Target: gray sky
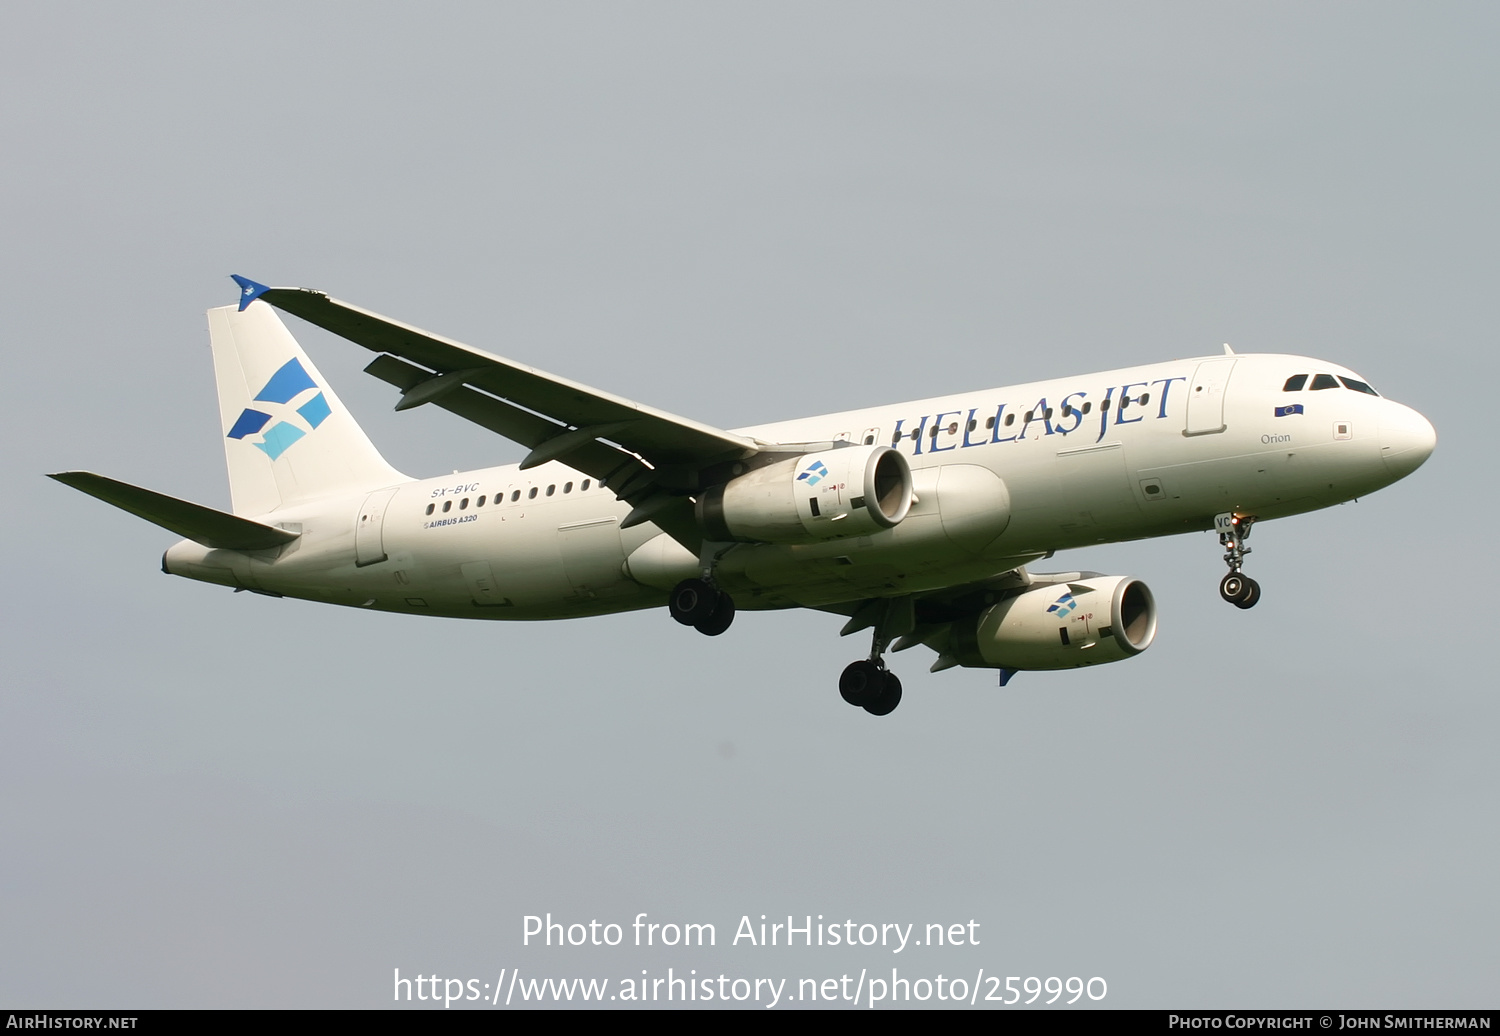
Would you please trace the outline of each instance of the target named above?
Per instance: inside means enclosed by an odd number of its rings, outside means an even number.
[[[1497,574],[1482,516],[1497,510],[1484,389],[1495,382],[1497,11],[1493,4],[641,4],[79,5],[11,3],[0,39],[0,303],[7,369],[0,386],[5,539],[0,699],[0,1006],[386,1006],[394,976],[663,977],[823,978],[857,974],[1102,976],[1109,1006],[1495,1006],[1500,912],[1495,698],[1484,596]],[[1208,534],[1079,552],[1054,562],[1145,578],[1163,609],[1157,644],[1139,659],[1086,671],[1022,675],[1001,691],[989,670],[926,674],[930,652],[895,656],[906,700],[886,721],[848,709],[833,690],[839,670],[869,647],[821,613],[748,614],[713,641],[653,613],[540,625],[415,620],[262,598],[159,575],[170,535],[40,477],[82,467],[223,508],[228,498],[203,310],[235,299],[228,273],[306,286],[662,408],[725,427],[1237,348],[1312,354],[1351,367],[1437,425],[1439,449],[1413,477],[1357,504],[1257,527],[1249,569],[1265,587],[1261,605],[1243,614],[1217,600],[1221,550]],[[415,476],[518,460],[522,451],[431,407],[397,415],[358,348],[294,322],[293,330],[393,464]],[[741,915],[884,923],[979,922],[980,946],[889,950],[729,946]],[[522,947],[522,917],[550,912],[560,920],[713,922],[714,949]]]

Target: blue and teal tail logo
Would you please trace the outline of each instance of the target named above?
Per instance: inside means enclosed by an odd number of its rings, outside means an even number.
[[[251,408],[244,409],[227,435],[237,440],[260,434],[262,441],[251,441],[252,445],[266,453],[271,460],[276,460],[293,444],[319,426],[332,412],[322,392],[297,359],[293,358],[277,370],[254,398],[254,402],[274,404],[273,410],[282,417],[262,433],[275,418],[274,414]],[[288,404],[308,390],[316,390],[314,394],[293,411]]]
[[[1060,618],[1065,618],[1077,608],[1077,602],[1070,591],[1065,593],[1054,602],[1048,609],[1048,613],[1054,614]]]
[[[820,461],[814,460],[806,469],[797,476],[797,481],[804,481],[810,486],[815,486],[828,476],[828,468]]]

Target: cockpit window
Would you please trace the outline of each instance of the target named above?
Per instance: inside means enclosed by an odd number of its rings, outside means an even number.
[[[1329,374],[1319,374],[1314,376],[1311,387],[1313,391],[1328,389],[1335,389],[1340,387],[1336,377]]]
[[[1283,391],[1290,392],[1301,391],[1304,387],[1308,378],[1308,374],[1300,374],[1289,377],[1283,387]]]
[[[1348,389],[1378,397],[1379,395],[1371,386],[1364,382],[1351,378],[1340,376],[1339,379],[1344,385]]]

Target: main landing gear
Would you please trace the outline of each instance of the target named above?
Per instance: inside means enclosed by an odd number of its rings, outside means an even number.
[[[842,673],[839,682],[840,694],[846,702],[877,716],[889,715],[899,704],[902,696],[902,684],[898,677],[884,667],[883,661],[877,658],[872,660],[861,660],[851,663]]]
[[[1241,572],[1244,556],[1251,552],[1251,548],[1244,545],[1256,520],[1255,516],[1244,516],[1227,513],[1215,516],[1215,526],[1219,533],[1220,542],[1226,549],[1224,559],[1230,570],[1220,583],[1219,591],[1223,599],[1241,609],[1252,608],[1261,598],[1261,588],[1256,580]]]
[[[673,590],[669,599],[669,610],[673,618],[681,624],[694,627],[706,636],[717,636],[727,631],[734,619],[735,609],[732,597],[705,579],[691,578],[682,581]]]
[[[675,586],[669,597],[669,613],[678,623],[693,627],[706,636],[719,636],[728,630],[735,616],[735,607],[732,597],[714,584],[713,575],[717,562],[734,544],[705,541],[700,548],[700,577],[684,579]]]
[[[899,704],[902,697],[902,683],[895,674],[886,669],[882,654],[894,638],[912,633],[915,626],[914,603],[910,597],[872,601],[852,617],[843,633],[848,634],[867,626],[873,626],[872,644],[869,658],[851,663],[843,672],[839,681],[840,694],[846,702],[877,716],[889,715]]]

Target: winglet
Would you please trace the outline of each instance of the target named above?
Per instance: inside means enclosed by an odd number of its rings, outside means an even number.
[[[266,292],[270,290],[269,286],[263,285],[239,275],[230,275],[241,289],[241,296],[238,309],[242,312],[254,301]]]

